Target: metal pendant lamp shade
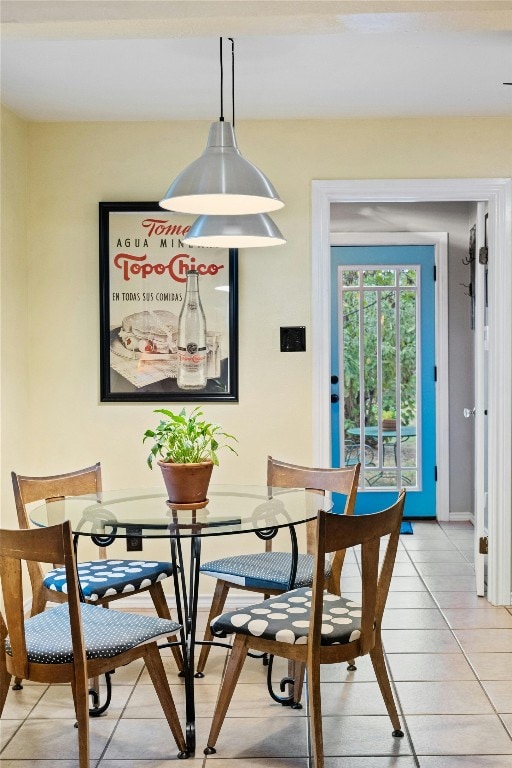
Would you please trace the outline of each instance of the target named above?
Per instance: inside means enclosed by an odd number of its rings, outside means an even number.
[[[205,247],[236,248],[267,247],[286,243],[285,239],[273,221],[268,215],[260,213],[236,216],[213,216],[203,215],[196,219],[183,241],[188,244]]]
[[[231,123],[221,120],[211,124],[206,149],[200,157],[184,169],[173,182],[160,202],[161,207],[175,212],[212,215],[242,215],[262,213],[277,210],[285,206],[269,180],[256,166],[244,159],[237,147],[234,129]]]

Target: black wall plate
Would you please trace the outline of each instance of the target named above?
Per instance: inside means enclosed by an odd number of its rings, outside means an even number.
[[[280,350],[283,352],[299,352],[306,351],[306,330],[305,326],[295,326],[291,327],[280,327]]]

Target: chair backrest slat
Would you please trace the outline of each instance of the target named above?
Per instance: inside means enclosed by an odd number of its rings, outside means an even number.
[[[359,474],[360,465],[341,468],[314,468],[284,463],[269,456],[267,464],[267,482],[269,486],[291,487],[314,489],[326,492],[335,492],[347,496],[347,502],[353,512],[357,483],[354,491],[354,476]]]
[[[344,514],[351,515],[354,511],[360,468],[360,463],[350,467],[338,468],[314,468],[286,463],[269,456],[267,462],[267,483],[269,487],[303,488],[317,491],[323,494],[327,492],[338,493],[346,496]],[[307,552],[314,553],[316,549],[316,521],[307,522]]]
[[[99,492],[102,488],[101,481],[101,468],[99,462],[93,466],[72,472],[58,475],[39,477],[22,476],[12,472],[11,475],[16,499],[21,501],[23,506],[21,510],[17,505],[19,527],[29,528],[30,526],[26,511],[25,505],[32,502],[68,496],[73,496]]]
[[[96,494],[102,490],[101,469],[100,463],[98,461],[95,465],[72,472],[59,475],[36,477],[19,475],[11,471],[12,482],[19,525],[20,529],[27,529],[31,527],[26,505],[34,502],[85,494]],[[39,563],[34,560],[27,563],[33,595],[39,594],[42,588],[43,580],[43,572]],[[52,564],[59,564],[63,561],[55,560]],[[100,550],[100,556],[104,556],[104,551]]]
[[[382,512],[372,513],[363,515],[343,516],[343,522],[338,521],[340,516],[330,514],[326,517],[325,542],[326,552],[331,552],[343,548],[349,548],[378,537],[380,538],[388,534],[397,527],[397,522],[401,517],[401,506],[397,508],[398,502]]]

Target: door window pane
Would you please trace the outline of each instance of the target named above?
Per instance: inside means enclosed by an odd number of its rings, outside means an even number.
[[[361,485],[366,488],[397,489],[403,486],[417,488],[421,482],[417,447],[419,443],[417,416],[419,411],[418,394],[418,360],[419,266],[366,268],[352,266],[340,267],[339,286],[341,291],[343,311],[339,353],[343,372],[342,387],[344,413],[341,442],[344,448],[345,465],[362,462]]]

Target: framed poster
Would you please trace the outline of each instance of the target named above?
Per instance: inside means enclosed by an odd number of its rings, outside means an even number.
[[[99,206],[100,293],[100,381],[101,401],[194,402],[238,400],[237,249],[189,247],[182,240],[196,217],[164,211],[156,202],[129,203],[103,202]]]

